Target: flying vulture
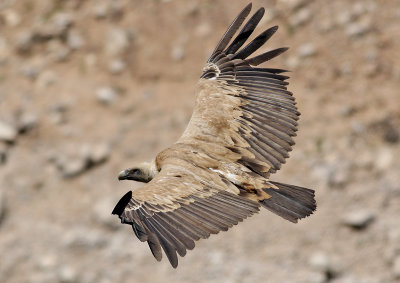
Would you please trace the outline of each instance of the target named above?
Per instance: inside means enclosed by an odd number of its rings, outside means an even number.
[[[248,44],[242,47],[253,32],[264,13],[264,8],[259,8],[243,27],[235,38],[231,40],[249,14],[252,6],[251,2],[239,13],[221,39],[205,65],[199,81],[195,107],[187,128],[177,142],[159,153],[151,162],[138,165],[120,172],[118,179],[140,181],[148,184],[124,195],[111,213],[118,215],[122,223],[131,225],[135,234],[140,241],[147,242],[157,262],[161,260],[163,250],[174,269],[178,264],[177,253],[182,257],[195,246],[195,241],[226,230],[259,211],[262,206],[285,219],[295,223],[300,219],[310,215],[316,208],[313,190],[297,186],[280,183],[269,180],[270,175],[278,170],[285,161],[294,144],[293,138],[296,134],[299,114],[293,94],[287,90],[288,76],[281,74],[287,71],[281,69],[255,67],[285,52],[289,48],[278,48],[255,56],[251,56],[278,30],[277,26],[267,29]]]

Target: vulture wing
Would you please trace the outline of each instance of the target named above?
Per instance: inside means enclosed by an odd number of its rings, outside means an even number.
[[[300,114],[297,110],[295,100],[291,92],[287,90],[287,81],[288,77],[281,74],[285,70],[266,68],[259,68],[253,67],[271,59],[284,52],[288,48],[278,48],[254,57],[248,58],[268,40],[277,30],[277,26],[270,28],[263,32],[247,45],[241,48],[253,31],[264,13],[264,8],[260,9],[253,15],[230,45],[226,47],[232,35],[243,21],[243,16],[249,13],[250,6],[247,6],[235,20],[223,37],[204,68],[199,84],[199,90],[195,108],[188,126],[179,142],[190,144],[201,142],[223,145],[242,156],[237,161],[256,173],[266,177],[278,170],[285,161],[294,143],[292,137],[296,135],[298,118]]]
[[[177,254],[183,257],[187,250],[193,249],[195,245],[194,241],[204,238],[208,238],[210,234],[214,234],[226,230],[259,210],[259,203],[238,196],[235,187],[229,188],[229,182],[225,182],[215,173],[182,160],[167,160],[168,165],[163,166],[161,172],[148,184],[132,192],[128,192],[117,204],[112,213],[118,215],[123,223],[131,224],[135,234],[141,241],[147,241],[154,257],[160,262],[162,255],[161,249],[163,249],[172,266],[176,268],[178,264]]]

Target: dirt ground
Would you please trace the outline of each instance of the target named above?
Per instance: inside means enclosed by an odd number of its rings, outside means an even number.
[[[289,51],[265,65],[292,70],[289,89],[295,94],[301,114],[299,131],[291,158],[272,179],[315,189],[318,208],[314,215],[294,225],[265,210],[228,231],[198,242],[195,249],[181,259],[175,271],[164,258],[160,264],[154,260],[147,245],[137,240],[128,224],[123,226],[111,212],[116,202],[129,190],[139,187],[138,183],[117,181],[117,173],[138,161],[148,160],[179,137],[191,115],[196,85],[204,63],[227,27],[248,1],[177,0],[163,1],[0,0],[0,282],[320,282],[351,283],[400,282],[400,1],[305,1],[299,0],[253,1],[253,10],[265,6],[266,15],[257,32],[278,24],[280,28],[263,50],[289,46]]]

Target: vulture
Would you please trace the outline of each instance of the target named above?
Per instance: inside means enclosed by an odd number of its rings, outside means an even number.
[[[294,97],[287,89],[287,77],[284,69],[257,67],[261,64],[283,53],[289,48],[279,48],[262,53],[256,56],[252,55],[277,31],[278,26],[270,27],[245,45],[263,16],[264,8],[258,9],[240,29],[251,10],[251,2],[236,17],[218,43],[204,67],[198,85],[195,107],[186,129],[176,143],[157,154],[154,160],[124,170],[118,174],[118,180],[133,180],[146,183],[145,185],[124,195],[119,201],[112,212],[119,217],[122,223],[131,225],[134,233],[140,241],[147,243],[156,260],[160,261],[164,252],[173,268],[178,266],[178,255],[182,257],[195,247],[195,241],[206,238],[221,231],[225,231],[264,208],[293,223],[311,214],[317,208],[313,190],[298,186],[271,181],[269,176],[278,170],[285,161],[294,144],[293,138],[296,134],[299,115]]]

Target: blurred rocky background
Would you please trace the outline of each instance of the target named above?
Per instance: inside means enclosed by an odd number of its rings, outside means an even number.
[[[197,243],[197,247],[181,260],[177,270],[173,270],[165,258],[160,264],[154,260],[146,244],[139,242],[128,225],[120,225],[117,217],[110,215],[114,205],[126,191],[136,188],[141,184],[117,181],[117,173],[135,162],[148,160],[179,137],[191,114],[196,86],[203,64],[227,27],[248,1],[180,0],[161,1],[105,0],[0,0],[0,282],[302,282],[321,283],[396,282],[400,280],[400,1],[359,0],[314,1],[296,0],[254,1],[253,10],[264,5],[267,14],[258,27],[258,33],[273,25],[279,25],[280,29],[263,50],[286,46],[292,47],[289,51],[266,65],[291,70],[290,89],[296,96],[301,113],[300,128],[292,156],[273,179],[316,189],[318,208],[315,214],[295,225],[265,211],[228,231]]]

